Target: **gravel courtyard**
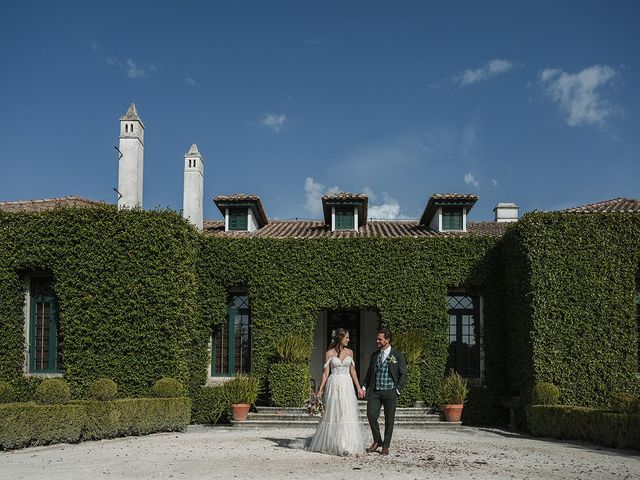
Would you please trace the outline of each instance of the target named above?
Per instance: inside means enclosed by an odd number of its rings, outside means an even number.
[[[206,479],[230,478],[251,479],[267,478],[308,479],[470,479],[640,479],[640,456],[635,452],[602,448],[589,444],[532,438],[500,430],[476,428],[463,428],[457,431],[396,429],[390,455],[366,454],[346,458],[306,452],[294,447],[313,432],[308,429],[267,429],[257,430],[194,426],[184,433],[168,433],[91,442],[47,446],[0,453],[0,479],[59,480],[90,479]]]

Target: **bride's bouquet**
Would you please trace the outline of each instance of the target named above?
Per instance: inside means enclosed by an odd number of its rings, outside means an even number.
[[[307,412],[310,416],[320,416],[324,413],[325,407],[321,397],[314,393],[310,397],[306,402],[306,406]]]

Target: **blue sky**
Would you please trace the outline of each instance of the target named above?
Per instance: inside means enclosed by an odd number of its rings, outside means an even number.
[[[563,208],[622,196],[640,198],[640,27],[640,1],[374,2],[240,1],[194,2],[38,2],[4,2],[0,3],[0,137],[1,143],[0,202],[76,195],[115,203],[117,167],[118,119],[134,101],[145,124],[144,207],[182,208],[183,156],[195,141],[205,159],[205,219],[222,218],[211,200],[216,194],[249,193],[261,196],[269,218],[320,218],[320,195],[331,190],[369,193],[370,215],[380,218],[418,218],[431,193],[476,193],[480,198],[471,214],[471,220],[490,220],[497,202],[517,202],[522,212]]]

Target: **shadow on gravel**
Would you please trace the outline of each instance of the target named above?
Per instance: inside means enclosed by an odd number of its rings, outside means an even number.
[[[274,443],[276,447],[280,448],[295,449],[299,450],[304,449],[310,442],[311,438],[309,437],[282,438],[263,437],[263,439]]]
[[[594,444],[582,441],[566,439],[559,439],[548,437],[538,437],[524,433],[519,433],[505,430],[482,428],[478,428],[479,431],[497,435],[508,438],[512,438],[535,441],[554,444],[561,444],[571,448],[584,450],[598,453],[603,455],[627,457],[629,458],[640,457],[640,452],[632,450],[618,449]]]

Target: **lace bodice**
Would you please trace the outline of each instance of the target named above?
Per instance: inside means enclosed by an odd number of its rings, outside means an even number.
[[[340,374],[344,374],[348,376],[351,365],[354,364],[353,358],[349,354],[342,361],[336,356],[329,359],[325,364],[325,369],[328,364],[330,366],[331,374],[333,375]]]

